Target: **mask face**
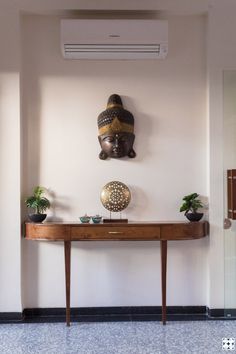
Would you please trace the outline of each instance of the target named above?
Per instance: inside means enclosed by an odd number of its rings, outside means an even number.
[[[109,133],[101,135],[98,137],[102,150],[100,154],[99,153],[99,158],[104,160],[108,157],[115,158],[119,158],[123,157],[128,156],[131,158],[135,157],[136,155],[133,149],[133,145],[135,137],[133,133],[121,132],[117,133],[113,133],[109,132]]]

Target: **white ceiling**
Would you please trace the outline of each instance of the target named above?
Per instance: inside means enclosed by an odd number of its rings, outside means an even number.
[[[37,14],[56,13],[61,11],[79,10],[84,11],[88,10],[93,11],[99,11],[103,10],[110,11],[120,10],[126,11],[130,10],[135,11],[143,10],[144,11],[167,11],[176,14],[200,14],[208,12],[208,4],[209,0],[0,0],[0,6],[7,7],[14,7],[20,10]]]

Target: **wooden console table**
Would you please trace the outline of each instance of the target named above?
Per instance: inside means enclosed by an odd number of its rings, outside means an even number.
[[[35,223],[25,223],[25,235],[26,239],[33,240],[64,241],[65,261],[66,304],[66,320],[67,326],[70,326],[70,285],[71,241],[160,241],[161,245],[161,264],[162,298],[162,322],[166,325],[166,283],[167,261],[167,241],[175,240],[191,240],[205,237],[208,233],[209,225],[206,221],[199,222],[142,222],[94,224],[62,223],[57,222]]]

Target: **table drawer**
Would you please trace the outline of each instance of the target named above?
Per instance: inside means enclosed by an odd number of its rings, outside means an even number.
[[[202,222],[191,222],[189,223],[176,224],[168,225],[163,225],[161,233],[161,239],[164,240],[186,240],[202,238],[208,234],[207,225],[209,224]]]
[[[70,239],[70,226],[62,225],[55,225],[41,224],[27,223],[26,226],[25,231],[25,235],[27,239],[36,239],[49,240],[53,241],[62,240],[69,241]]]
[[[72,227],[71,232],[71,240],[156,240],[160,239],[160,227],[150,226],[141,226],[137,227],[133,226],[118,226],[88,225],[90,226]]]

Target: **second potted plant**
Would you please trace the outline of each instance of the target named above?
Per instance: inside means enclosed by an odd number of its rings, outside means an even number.
[[[198,209],[203,207],[203,204],[199,198],[199,194],[195,193],[193,193],[183,197],[183,203],[181,207],[180,208],[180,212],[185,212],[185,215],[189,221],[198,221],[203,217],[203,213],[199,213],[198,210]]]
[[[41,222],[46,219],[47,214],[43,213],[49,208],[50,208],[50,202],[47,198],[42,196],[45,190],[45,188],[40,186],[36,186],[33,191],[33,195],[26,198],[25,202],[27,207],[35,210],[35,213],[29,214],[28,215],[29,219],[33,222]]]

